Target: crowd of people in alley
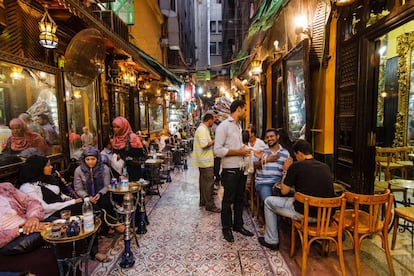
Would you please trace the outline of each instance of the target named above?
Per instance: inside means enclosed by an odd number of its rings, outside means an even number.
[[[328,166],[314,159],[308,142],[300,139],[292,143],[285,129],[270,128],[264,131],[264,141],[257,137],[257,129],[252,124],[242,129],[241,122],[245,120],[246,112],[246,105],[244,101],[236,100],[230,104],[228,118],[220,121],[216,111],[212,110],[205,112],[200,123],[193,133],[178,127],[172,135],[167,128],[151,139],[141,132],[134,132],[126,117],[116,117],[112,122],[113,137],[105,137],[102,150],[97,148],[96,136],[86,125],[82,129],[82,135],[71,131],[69,138],[72,159],[77,163],[73,171],[73,187],[62,185],[47,156],[47,148],[54,138],[51,134],[46,135],[47,129],[32,125],[32,129],[22,118],[11,119],[10,128],[13,133],[2,148],[20,153],[28,151],[24,157],[24,165],[20,168],[18,183],[1,183],[0,188],[0,215],[2,219],[0,226],[0,254],[7,254],[11,242],[39,232],[52,221],[59,217],[62,210],[70,210],[72,215],[81,215],[83,203],[86,197],[92,204],[96,214],[108,216],[101,231],[105,234],[125,231],[125,226],[117,222],[113,199],[110,198],[107,186],[113,178],[117,178],[123,173],[124,167],[128,174],[129,180],[137,181],[146,176],[142,164],[154,148],[161,153],[170,150],[172,146],[193,136],[191,164],[199,169],[199,206],[209,212],[220,214],[223,238],[228,242],[235,242],[234,232],[250,237],[255,234],[244,226],[243,213],[245,206],[246,182],[253,185],[262,203],[262,209],[266,226],[264,236],[257,239],[260,244],[272,250],[279,250],[278,227],[278,216],[300,219],[303,213],[303,206],[294,200],[293,193],[297,191],[309,195],[323,197],[334,197],[332,174]],[[107,261],[107,256],[97,251],[97,241],[91,251],[91,258],[103,262]],[[217,204],[214,198],[220,185],[224,191],[221,204]],[[44,136],[39,133],[41,128],[44,132]],[[114,201],[120,203],[120,197]]]

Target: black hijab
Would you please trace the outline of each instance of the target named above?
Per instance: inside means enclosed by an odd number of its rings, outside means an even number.
[[[26,159],[24,165],[20,168],[19,173],[19,185],[30,182],[30,183],[38,181],[44,181],[44,168],[50,160],[44,156],[34,155]]]

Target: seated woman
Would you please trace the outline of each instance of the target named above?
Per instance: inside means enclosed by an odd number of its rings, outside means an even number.
[[[9,126],[11,134],[5,141],[2,145],[2,151],[0,155],[0,166],[6,165],[14,163],[21,162],[20,155],[24,150],[32,148],[37,148],[43,154],[48,151],[48,146],[45,141],[43,137],[39,134],[31,131],[23,120],[16,118],[10,121]]]
[[[84,149],[80,162],[82,163],[75,169],[73,182],[75,191],[81,198],[89,197],[90,202],[106,212],[110,220],[110,224],[116,223],[114,207],[110,199],[109,193],[107,193],[107,185],[110,184],[111,179],[109,167],[102,162],[101,155],[98,149],[94,147],[88,147]],[[118,225],[115,229],[119,232],[124,232],[125,228],[124,225]]]
[[[26,194],[38,200],[44,209],[44,219],[49,220],[53,218],[60,218],[60,212],[63,210],[70,210],[72,215],[82,215],[83,198],[79,198],[73,199],[62,193],[56,180],[52,176],[53,167],[50,163],[49,159],[43,156],[34,155],[29,157],[19,171],[19,176],[20,190]],[[108,260],[106,255],[98,252],[98,246],[97,239],[95,239],[91,252],[91,257],[98,261],[103,262]],[[98,210],[97,207],[94,209]]]
[[[20,190],[25,193],[40,201],[45,211],[44,219],[51,217],[60,217],[60,211],[64,209],[70,210],[73,215],[82,215],[82,198],[73,199],[62,193],[58,184],[52,177],[52,172],[53,168],[48,158],[43,156],[33,155],[26,159],[24,165],[20,168],[19,175]]]

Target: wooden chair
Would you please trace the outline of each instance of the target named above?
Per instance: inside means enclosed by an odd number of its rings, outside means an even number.
[[[255,210],[255,173],[252,174],[251,173],[246,182],[245,189],[249,196],[249,201],[250,209],[252,216],[254,216]]]
[[[397,163],[404,166],[403,172],[406,174],[401,178],[407,179],[408,173],[409,170],[410,172],[413,168],[413,161],[410,160],[408,155],[411,151],[410,147],[397,147],[396,150],[396,163]]]
[[[344,193],[347,202],[353,204],[354,208],[352,209],[346,209],[344,217],[344,227],[345,232],[353,242],[357,275],[361,275],[360,254],[360,248],[362,241],[366,238],[376,234],[380,236],[382,240],[382,246],[385,251],[387,261],[390,273],[390,275],[394,275],[394,271],[388,241],[388,226],[391,220],[391,211],[394,198],[389,189],[385,189],[383,194],[365,195],[348,192]],[[335,214],[335,221],[341,221],[340,213]],[[385,209],[385,213],[383,217],[381,214],[383,209]]]
[[[378,179],[380,182],[381,178],[381,172],[385,171],[384,172],[384,177],[386,181],[392,179],[392,174],[394,170],[399,170],[402,177],[406,174],[405,166],[396,162],[397,158],[398,152],[395,148],[385,148],[377,147],[376,150],[376,158],[375,156],[376,164],[376,169],[375,174],[378,175]]]
[[[330,251],[329,250],[330,241],[335,243],[341,269],[342,275],[345,275],[345,267],[343,253],[342,237],[343,223],[343,218],[345,210],[346,202],[344,195],[333,198],[322,198],[309,196],[298,192],[294,194],[295,200],[304,204],[304,214],[301,221],[292,220],[291,237],[291,245],[290,256],[292,257],[295,252],[295,246],[296,232],[298,233],[302,244],[302,275],[306,275],[307,267],[307,259],[310,249],[312,243],[317,240],[323,240],[323,249],[325,253]],[[309,210],[312,208],[317,208],[317,213],[316,222],[309,222]],[[337,223],[332,217],[337,207],[339,208],[338,215],[340,219]]]
[[[399,219],[402,218],[407,223],[411,223],[411,226],[409,225],[404,224],[402,227],[407,228],[411,227],[411,245],[413,249],[413,237],[414,233],[413,232],[414,228],[413,223],[414,225],[414,207],[399,207],[394,209],[394,215],[395,213],[394,221],[394,225],[392,238],[392,242],[391,249],[393,249],[394,251],[396,240],[396,235],[398,230],[399,224]]]

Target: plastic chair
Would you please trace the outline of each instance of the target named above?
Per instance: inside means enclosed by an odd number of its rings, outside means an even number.
[[[344,193],[347,202],[354,205],[354,209],[346,209],[344,217],[344,227],[345,232],[353,242],[357,275],[361,275],[360,254],[360,250],[361,244],[364,239],[373,235],[379,235],[382,240],[382,247],[385,251],[387,261],[390,273],[390,275],[394,275],[394,271],[390,251],[388,240],[388,226],[391,220],[391,211],[394,198],[389,189],[385,189],[384,193],[380,194],[368,195],[359,194],[348,192]],[[335,214],[335,219],[340,222],[340,214]],[[383,210],[385,210],[385,214],[381,215]]]
[[[298,192],[294,194],[295,200],[304,204],[304,213],[301,221],[299,221],[292,219],[291,238],[291,245],[290,256],[292,257],[295,252],[295,246],[296,232],[298,233],[302,244],[302,275],[306,275],[307,265],[307,260],[311,244],[317,240],[322,240],[323,250],[327,254],[329,251],[330,241],[336,244],[337,253],[339,260],[342,275],[346,275],[344,261],[342,240],[343,218],[345,210],[346,202],[344,195],[332,198],[322,198],[309,196]],[[309,211],[312,207],[317,209],[316,223],[314,217],[310,222]],[[338,215],[340,219],[337,223],[333,218],[336,209],[339,208]]]

